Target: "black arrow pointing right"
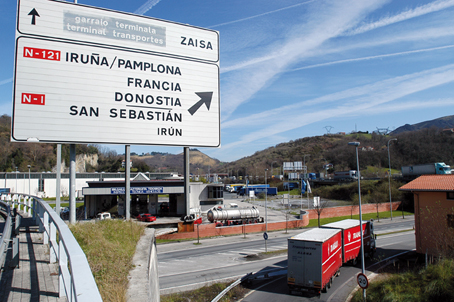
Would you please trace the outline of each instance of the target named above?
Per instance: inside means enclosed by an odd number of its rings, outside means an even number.
[[[212,96],[213,92],[197,92],[199,93],[195,93],[200,97],[200,100],[190,108],[188,110],[191,115],[195,115],[194,114],[203,104],[205,104],[208,110],[210,109],[211,99],[212,101]]]
[[[36,10],[37,9],[33,8],[28,15],[31,15],[32,17],[31,23],[32,25],[36,25],[36,17],[40,17],[40,16]]]

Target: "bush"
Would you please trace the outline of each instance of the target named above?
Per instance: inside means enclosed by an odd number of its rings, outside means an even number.
[[[367,291],[367,301],[395,301],[397,302],[406,301],[419,302],[432,301],[443,302],[454,301],[454,260],[450,259],[445,259],[434,265],[430,265],[427,269],[416,270],[398,274],[392,274],[389,278],[371,283]],[[352,302],[358,302],[362,301],[362,291],[360,290],[353,296]]]

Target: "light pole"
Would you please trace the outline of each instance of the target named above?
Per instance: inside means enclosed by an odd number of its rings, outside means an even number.
[[[267,173],[268,169],[265,169],[265,221],[266,233],[267,231],[267,185],[266,187],[267,183]]]
[[[16,165],[15,170],[16,168],[15,174],[16,172],[16,185],[15,190],[17,194],[18,191],[17,179],[18,169],[17,171],[18,167]]]
[[[29,165],[27,165],[29,172],[29,193],[28,191],[29,195],[31,195],[30,184],[30,170],[31,166]]]
[[[360,169],[359,165],[358,148],[360,144],[359,142],[349,142],[348,145],[350,145],[355,146],[356,152],[357,169],[358,183],[358,187],[359,209],[359,215],[360,229],[361,251],[361,266],[362,274],[365,274],[365,267],[364,250],[363,233],[362,216],[361,201],[360,180]],[[363,289],[363,301],[366,301],[366,289]]]
[[[304,154],[303,157],[304,165],[303,170],[304,168],[304,178],[308,177],[307,176],[307,172],[308,174],[307,169],[306,163],[305,159],[307,155],[308,156],[310,157],[310,154]]]
[[[397,142],[397,139],[395,138],[391,139],[390,139],[387,144],[388,146],[388,153],[389,171],[388,175],[389,185],[389,196],[390,206],[391,220],[393,219],[392,212],[392,207],[391,190],[391,183],[390,185],[391,171],[390,155],[390,151],[389,146],[391,141],[396,140]]]
[[[267,234],[267,202],[267,173],[268,169],[265,169],[265,233]],[[267,240],[265,240],[265,249],[267,253]]]

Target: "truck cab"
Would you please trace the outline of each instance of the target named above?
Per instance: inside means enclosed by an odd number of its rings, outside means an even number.
[[[443,175],[448,174],[452,174],[451,170],[452,171],[450,166],[445,164],[444,162],[438,162],[440,163],[435,163],[435,166],[436,174],[440,174]]]

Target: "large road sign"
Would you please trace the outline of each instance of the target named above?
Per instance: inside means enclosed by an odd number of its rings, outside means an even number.
[[[55,24],[58,14],[62,22],[68,14],[101,19],[119,20],[121,13],[86,7],[66,6],[67,3],[49,0],[20,0],[16,44],[16,62],[15,66],[12,129],[12,140],[21,141],[67,143],[105,143],[216,147],[220,145],[219,64],[209,61],[218,59],[189,51],[186,56],[177,56],[179,47],[170,47],[171,43],[166,43],[170,53],[155,51],[158,46],[131,46],[132,42],[101,37],[95,45],[95,37],[82,34],[88,41],[79,41],[67,38],[72,35],[57,29],[56,38],[48,37],[53,31],[48,24]],[[132,24],[135,18],[146,23],[149,18],[127,15],[122,16]],[[49,9],[52,22],[43,20],[45,9]],[[164,37],[171,31],[177,32],[177,24],[171,23],[171,29],[164,31]],[[105,40],[119,43],[110,46]],[[149,22],[155,26],[156,19]],[[185,30],[187,26],[179,25]]]

